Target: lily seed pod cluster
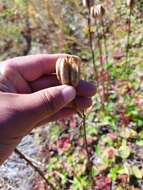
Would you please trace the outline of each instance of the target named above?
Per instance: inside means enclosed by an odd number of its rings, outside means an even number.
[[[59,58],[56,63],[56,73],[57,77],[61,84],[65,84],[74,86],[75,88],[78,84],[80,79],[80,65],[81,61],[79,57],[75,56],[67,56],[65,57]]]
[[[131,9],[133,9],[135,5],[135,0],[127,0],[127,6]]]
[[[102,20],[105,14],[105,10],[103,6],[104,5],[98,4],[100,5],[96,5],[92,7],[91,8],[90,13],[93,18],[101,20],[101,18]]]

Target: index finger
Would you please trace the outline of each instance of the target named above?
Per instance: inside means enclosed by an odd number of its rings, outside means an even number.
[[[31,55],[20,57],[16,57],[5,62],[8,63],[11,68],[13,68],[20,73],[20,74],[25,80],[29,81],[33,81],[44,75],[52,73],[56,72],[55,71],[55,66],[56,62],[59,57],[63,57],[67,55],[65,54],[40,54],[36,55]]]

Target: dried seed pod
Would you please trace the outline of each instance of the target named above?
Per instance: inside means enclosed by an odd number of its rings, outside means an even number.
[[[80,78],[80,63],[81,61],[79,57],[75,56],[67,56],[65,57],[59,58],[56,63],[56,74],[58,79],[61,83],[62,84],[66,84],[71,85],[75,87],[78,85]]]
[[[88,7],[89,3],[89,1],[87,0],[82,0],[82,3],[84,7]]]
[[[127,6],[131,9],[133,9],[135,5],[135,0],[127,0]]]
[[[105,14],[105,10],[103,6],[103,5],[100,4],[92,7],[91,6],[90,12],[91,16],[96,19],[100,19],[99,20],[103,19],[103,17]]]
[[[84,7],[90,7],[94,4],[93,0],[82,0],[82,3]]]

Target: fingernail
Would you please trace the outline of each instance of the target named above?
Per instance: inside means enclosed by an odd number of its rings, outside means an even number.
[[[70,102],[75,98],[76,94],[76,93],[75,89],[71,86],[65,86],[65,87],[62,91],[62,92],[64,99],[65,103],[69,103]]]

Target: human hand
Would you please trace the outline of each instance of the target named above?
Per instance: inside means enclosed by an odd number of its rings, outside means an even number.
[[[56,54],[52,55],[44,54],[38,55],[32,55],[23,57],[19,57],[8,60],[0,64],[0,105],[0,164],[9,156],[16,146],[24,136],[28,134],[33,128],[45,123],[67,117],[75,113],[77,109],[79,110],[83,110],[89,107],[92,103],[91,98],[95,93],[95,86],[85,81],[80,81],[79,85],[77,86],[76,91],[73,87],[66,85],[59,85],[58,81],[55,74],[55,64],[57,59],[62,56],[66,56],[63,54]],[[76,108],[70,106],[70,102],[74,100]]]

